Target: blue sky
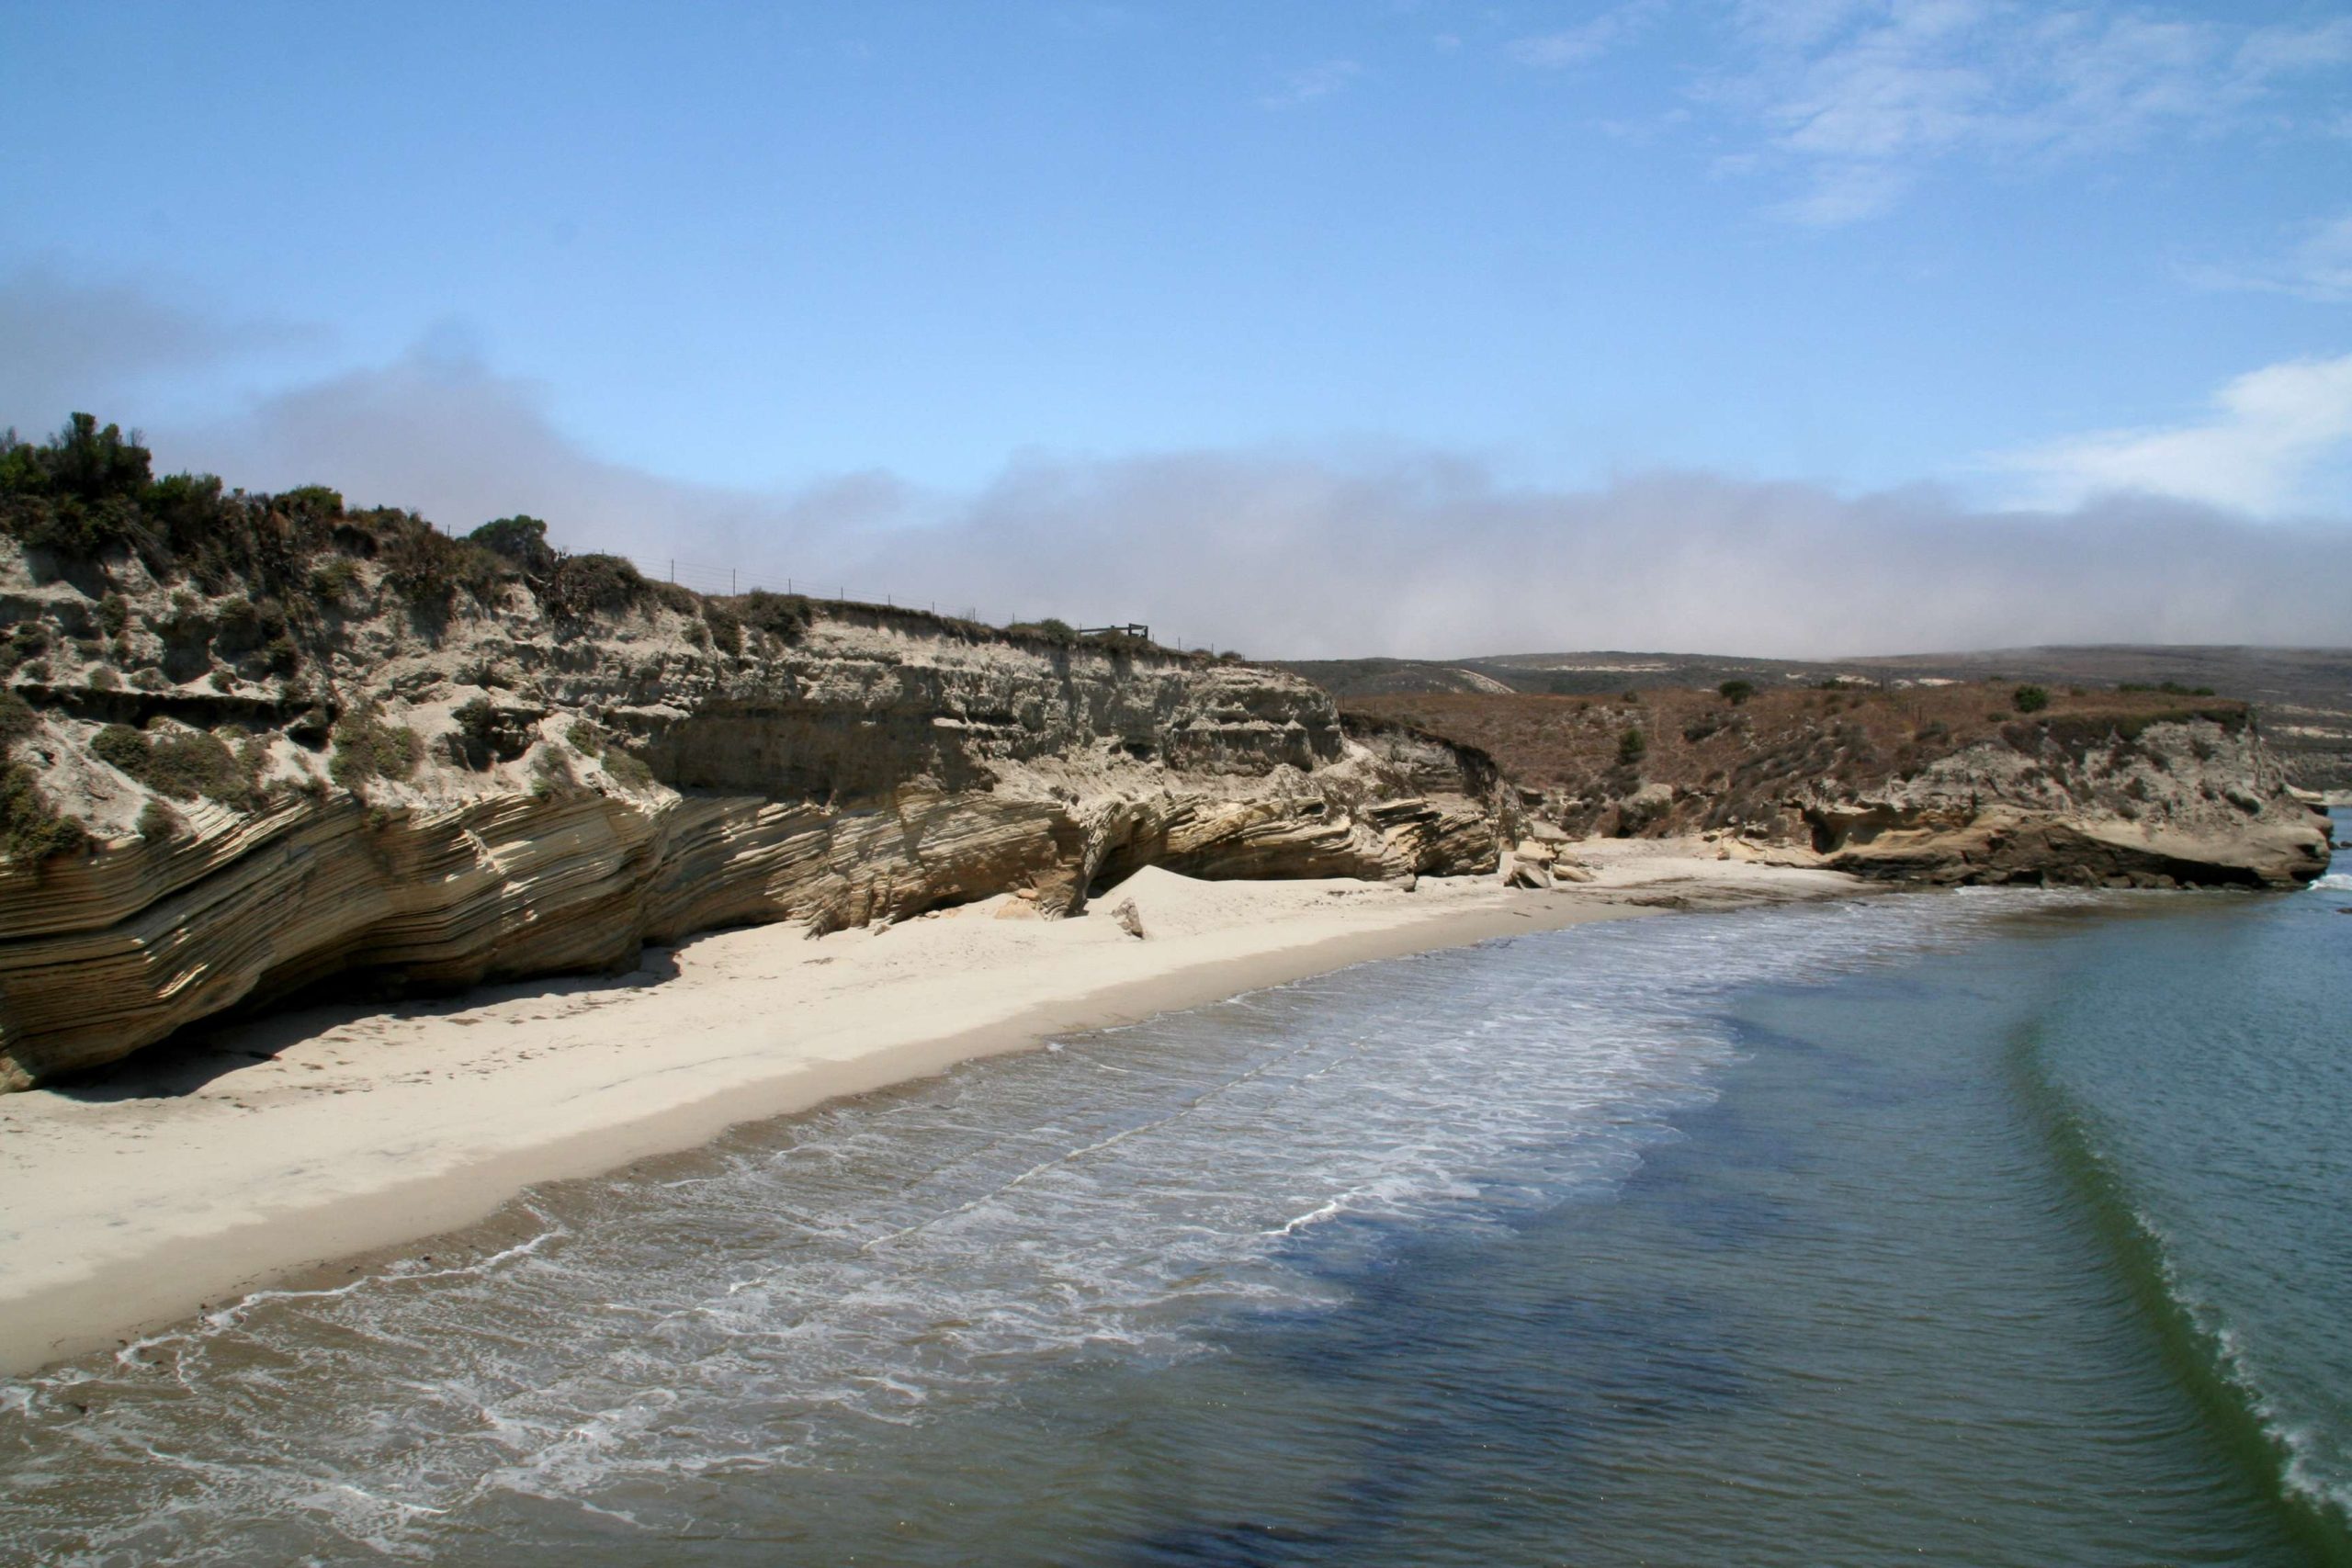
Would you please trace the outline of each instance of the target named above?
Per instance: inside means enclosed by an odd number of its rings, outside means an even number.
[[[19,350],[0,374],[0,421],[47,429],[71,403],[144,425],[163,455],[262,484],[317,479],[453,515],[626,492],[635,513],[582,504],[582,536],[645,552],[682,536],[703,557],[851,556],[910,527],[973,529],[1046,468],[1083,491],[1114,467],[1206,453],[1243,465],[1591,500],[1659,472],[1813,490],[1834,507],[1926,488],[1957,517],[2156,502],[2200,506],[2223,524],[2341,530],[2352,509],[2352,7],[2295,0],[2203,6],[1632,0],[1611,5],[1258,3],[430,7],[14,6],[0,14],[0,131],[12,188],[0,234],[0,320]],[[421,432],[458,405],[475,432],[514,426],[513,458]],[[1425,636],[1473,636],[1475,615]]]

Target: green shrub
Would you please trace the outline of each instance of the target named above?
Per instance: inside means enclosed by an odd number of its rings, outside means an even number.
[[[540,798],[571,799],[584,793],[572,769],[568,756],[560,747],[542,744],[533,752],[531,793]]]
[[[0,775],[0,851],[20,864],[36,865],[53,858],[80,851],[87,843],[88,834],[79,821],[58,812],[40,793],[33,770],[21,764],[9,764]]]
[[[248,651],[261,643],[266,635],[262,614],[251,601],[241,595],[227,598],[219,604],[216,611],[218,626],[217,639],[223,651],[232,654]]]
[[[462,586],[479,604],[495,604],[514,570],[495,553],[475,543],[450,538],[420,519],[402,519],[379,550],[388,581],[409,604],[424,610],[446,609],[456,591]]]
[[[730,656],[740,656],[742,646],[742,622],[738,616],[712,601],[705,600],[701,607],[713,646]]]
[[[0,755],[17,741],[30,736],[38,727],[38,716],[34,708],[13,692],[0,689]]]
[[[160,795],[183,801],[207,796],[236,809],[255,810],[261,802],[255,781],[262,758],[251,752],[241,760],[219,738],[207,732],[161,728],[147,734],[116,723],[103,728],[90,743],[93,753]]]
[[[496,726],[496,712],[486,698],[478,696],[458,706],[451,715],[459,733],[474,743],[486,746]]]
[[[546,578],[557,566],[557,552],[547,541],[547,523],[525,513],[487,522],[469,534],[468,540],[514,564],[529,579]]]
[[[1637,728],[1628,727],[1620,733],[1617,753],[1619,763],[1629,766],[1639,762],[1646,753],[1647,742],[1643,731]]]
[[[2050,703],[2050,694],[2046,688],[2037,685],[2027,684],[2017,687],[2013,694],[2013,705],[2019,713],[2032,713],[2047,708]]]
[[[1056,617],[1047,617],[1035,622],[1015,622],[1007,627],[1008,634],[1063,648],[1073,647],[1079,639],[1075,631],[1069,624]]]
[[[1717,688],[1719,694],[1735,706],[1743,704],[1754,694],[1756,689],[1751,682],[1740,679],[1732,679],[1721,682]]]
[[[0,436],[0,525],[28,546],[79,560],[93,560],[119,547],[152,547],[155,542],[140,513],[138,500],[151,484],[151,456],[135,431],[127,438],[117,424],[98,425],[93,415],[76,412],[63,429],[40,446],[18,441],[13,429]]]
[[[648,586],[655,598],[667,608],[684,615],[697,615],[701,604],[701,595],[682,585],[664,581],[649,581]]]
[[[329,773],[336,783],[355,791],[369,778],[405,779],[413,774],[423,753],[423,740],[412,728],[383,723],[372,709],[346,713],[334,727]]]
[[[128,600],[119,592],[108,592],[100,601],[98,616],[101,626],[107,636],[119,637],[127,630],[130,616],[130,607]]]
[[[566,730],[566,739],[573,749],[589,757],[596,757],[603,749],[603,736],[595,725],[589,720],[582,719],[573,722]]]
[[[755,589],[740,600],[735,609],[742,624],[789,644],[796,643],[814,618],[813,605],[806,596],[798,594],[778,594]]]
[[[311,571],[309,580],[310,592],[318,603],[330,608],[343,608],[358,590],[361,579],[357,563],[348,558],[339,557]]]
[[[605,749],[602,761],[605,771],[623,788],[635,792],[648,791],[654,787],[657,781],[652,770],[643,760],[616,744]]]
[[[90,741],[90,750],[101,760],[134,777],[141,776],[148,762],[148,750],[145,739],[137,729],[124,724],[110,724],[102,728]]]
[[[533,584],[548,614],[562,619],[578,619],[594,613],[623,613],[642,601],[650,592],[650,584],[628,559],[607,553],[559,556],[546,584]]]
[[[88,671],[87,682],[94,690],[113,691],[120,688],[122,679],[115,670],[106,665],[100,665]]]
[[[152,798],[144,805],[137,820],[137,830],[141,839],[151,841],[167,841],[177,835],[183,826],[182,818],[160,798]]]

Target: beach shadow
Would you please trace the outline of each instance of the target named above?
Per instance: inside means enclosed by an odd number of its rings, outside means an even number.
[[[42,1086],[47,1092],[91,1104],[186,1097],[241,1070],[275,1061],[284,1051],[331,1032],[369,1022],[449,1018],[499,1003],[519,1000],[563,1001],[640,989],[675,979],[679,972],[675,948],[646,946],[630,970],[531,978],[424,996],[344,976],[248,1013],[212,1017],[106,1066],[62,1076]]]

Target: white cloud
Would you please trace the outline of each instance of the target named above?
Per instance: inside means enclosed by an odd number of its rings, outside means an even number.
[[[1364,73],[1363,65],[1352,60],[1339,59],[1325,62],[1290,73],[1280,89],[1261,98],[1261,107],[1275,109],[1295,107],[1336,94]]]
[[[2114,433],[2047,448],[2014,465],[2067,511],[1986,513],[1923,489],[1848,498],[1819,487],[1661,470],[1578,490],[1510,486],[1473,458],[1396,443],[1333,453],[1273,447],[1152,454],[1109,460],[1025,457],[975,494],[925,492],[884,472],[850,473],[786,490],[742,490],[677,479],[601,458],[558,428],[537,383],[489,371],[455,333],[391,362],[288,389],[204,426],[151,419],[136,404],[96,403],[101,417],[147,425],[162,465],[208,469],[253,490],[325,482],[356,503],[406,505],[458,530],[520,510],[546,518],[561,545],[762,574],[1005,618],[1053,615],[1080,625],[1144,620],[1161,634],[1273,656],[1425,655],[1607,647],[1827,655],[2079,641],[2352,642],[2352,522],[2336,490],[2329,525],[2258,524],[2195,502],[2098,492],[2124,489],[2287,511],[2299,492],[2325,501],[2325,465],[2352,443],[2352,358],[2275,367],[2231,384],[2206,422],[2174,431]],[[39,414],[0,400],[0,423]],[[0,288],[0,321],[23,308]],[[92,301],[46,297],[70,315]]]
[[[2283,293],[2320,302],[2352,302],[2352,211],[2312,226],[2283,256],[2268,264],[2242,267],[2202,265],[2183,269],[2188,281],[2210,288]]]
[[[2298,126],[2275,102],[2280,91],[2352,62],[2352,20],[2249,28],[2211,21],[2181,21],[2101,6],[2053,11],[2008,0],[1815,0],[1800,5],[1741,4],[1734,13],[1742,62],[1705,80],[1701,97],[1761,127],[1775,163],[1804,182],[1807,192],[1778,209],[1783,217],[1812,223],[1850,222],[1883,212],[1938,161],[1964,157],[2054,161],[2135,149],[2164,134],[2218,135],[2260,120],[2268,129],[2327,133],[2325,125]]]
[[[2174,427],[2102,432],[2050,443],[1998,459],[1996,466],[2025,478],[2029,502],[2047,506],[2075,505],[2087,497],[2123,491],[2171,497],[2263,515],[2311,513],[2343,505],[2343,481],[2352,471],[2352,356],[2292,360],[2235,377],[2215,395],[2206,417]]]
[[[1518,63],[1542,69],[1559,69],[1589,62],[1628,41],[1664,12],[1666,0],[1626,0],[1585,22],[1550,33],[1521,38],[1507,45],[1507,51]]]
[[[2087,640],[2352,642],[2352,527],[2265,526],[2177,501],[2094,496],[2066,513],[1976,513],[1926,490],[1847,499],[1814,485],[1762,483],[1691,471],[1654,471],[1585,491],[1510,487],[1471,458],[1401,446],[1337,454],[1275,448],[1166,453],[1108,460],[1026,457],[976,494],[940,496],[870,472],[773,493],[695,485],[598,459],[549,423],[537,388],[463,361],[417,356],[285,394],[210,430],[158,432],[159,454],[260,489],[311,480],[337,485],[355,502],[407,504],[458,527],[521,509],[547,518],[560,543],[711,567],[763,568],[872,597],[1087,624],[1144,620],[1162,635],[1271,656],[1423,655],[1610,646],[1819,656]],[[2292,391],[2258,382],[2237,400],[2256,423]]]

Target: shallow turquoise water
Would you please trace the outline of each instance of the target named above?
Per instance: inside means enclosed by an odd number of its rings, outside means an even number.
[[[2347,891],[2268,897],[1969,893],[1594,927],[1346,972],[757,1128],[651,1174],[546,1189],[479,1238],[316,1297],[262,1297],[129,1351],[0,1389],[0,1557],[87,1562],[284,1561],[1227,1563],[2291,1563],[2351,1562],[2342,1508],[2352,1494],[2352,1162],[2340,1132],[2352,1107]]]

